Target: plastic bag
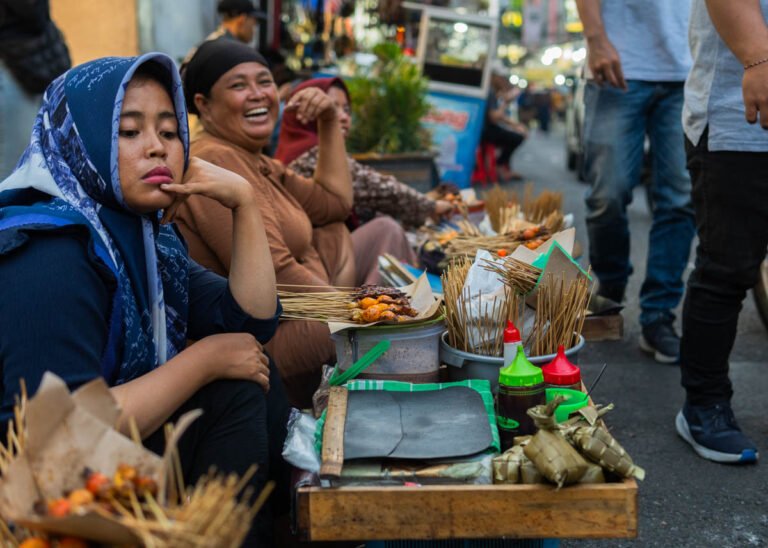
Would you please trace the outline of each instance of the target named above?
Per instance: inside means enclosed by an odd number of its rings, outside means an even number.
[[[312,398],[313,408],[313,414],[316,419],[320,417],[325,409],[327,408],[330,390],[330,386],[329,382],[336,368],[325,364],[323,364],[320,383]]]
[[[288,421],[286,438],[283,449],[282,454],[286,461],[297,468],[315,473],[319,473],[321,462],[320,456],[315,449],[314,440],[317,420],[308,413],[302,413],[296,409],[292,409]]]

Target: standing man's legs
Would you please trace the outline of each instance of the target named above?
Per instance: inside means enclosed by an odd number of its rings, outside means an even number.
[[[591,186],[586,196],[587,218],[591,265],[600,283],[599,293],[618,302],[623,299],[625,288],[632,269],[629,259],[630,240],[626,209],[632,198],[632,189],[639,179],[642,164],[645,129],[644,115],[652,86],[638,81],[629,81],[627,91],[606,87],[601,87],[592,82],[588,82],[585,93],[584,150],[584,172]]]
[[[656,360],[665,363],[676,363],[679,359],[679,339],[672,326],[674,319],[672,311],[680,303],[684,289],[682,277],[688,262],[694,231],[690,178],[686,168],[684,136],[681,120],[683,97],[683,83],[656,83],[654,97],[647,123],[647,132],[650,138],[652,159],[652,224],[649,238],[646,275],[640,294],[642,336],[641,347],[655,356]]]
[[[677,417],[676,424],[679,433],[702,457],[721,462],[754,462],[757,458],[757,448],[739,429],[730,407],[732,389],[729,377],[729,356],[735,340],[739,313],[747,290],[753,287],[758,279],[760,264],[765,256],[768,243],[768,187],[764,178],[768,169],[768,153],[726,152],[709,152],[706,132],[698,145],[687,144],[688,164],[693,184],[693,198],[699,242],[696,251],[696,268],[689,278],[683,311],[683,334],[681,346],[681,362],[682,384],[686,390],[686,404]]]

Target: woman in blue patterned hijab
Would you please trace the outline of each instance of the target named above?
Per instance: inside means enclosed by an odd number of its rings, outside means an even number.
[[[160,426],[191,405],[206,410],[197,427],[180,446],[190,482],[213,465],[224,471],[243,472],[256,461],[264,469],[255,486],[265,481],[269,448],[287,410],[279,381],[261,347],[274,333],[280,311],[268,243],[251,186],[242,177],[198,159],[189,160],[186,109],[178,73],[170,57],[155,53],[135,58],[103,58],[73,68],[49,85],[33,129],[31,140],[15,171],[0,186],[0,420],[8,416],[22,378],[34,393],[45,371],[53,371],[73,388],[99,375],[108,382],[126,417],[133,416],[150,447]],[[176,208],[187,195],[199,194],[219,202],[233,212],[233,249],[229,282],[190,261],[186,248],[171,222]],[[213,451],[206,440],[211,434],[216,439]],[[243,402],[235,407],[222,406],[221,402]],[[201,340],[185,349],[188,338]]]
[[[14,173],[0,185],[1,203],[15,204],[28,195],[36,202],[21,208],[4,208],[0,228],[15,228],[15,237],[33,230],[45,230],[51,226],[78,225],[86,227],[93,233],[94,250],[111,270],[118,282],[113,304],[113,339],[100,368],[105,379],[120,383],[132,379],[175,356],[185,346],[186,304],[183,294],[187,286],[188,262],[183,247],[170,226],[158,225],[158,215],[134,215],[125,201],[120,184],[118,164],[118,143],[120,116],[126,88],[136,70],[147,62],[166,67],[166,76],[172,88],[180,144],[183,148],[185,167],[188,160],[188,137],[183,98],[178,80],[171,82],[173,63],[165,56],[149,55],[142,58],[104,58],[74,68],[50,85],[34,126],[31,142]]]

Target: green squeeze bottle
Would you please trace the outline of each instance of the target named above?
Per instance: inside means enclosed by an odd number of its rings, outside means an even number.
[[[513,445],[513,437],[532,434],[536,431],[533,421],[526,413],[529,408],[546,403],[544,380],[542,370],[528,361],[522,346],[520,346],[512,363],[501,369],[499,376],[499,388],[497,400],[497,420],[501,440],[502,452]]]

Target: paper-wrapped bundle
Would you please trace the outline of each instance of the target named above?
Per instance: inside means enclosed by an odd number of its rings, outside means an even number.
[[[645,476],[645,471],[635,464],[626,451],[603,426],[596,424],[595,425],[578,427],[572,435],[575,444],[586,457],[595,462],[607,470],[616,473],[625,478],[633,477],[639,480],[643,480]]]
[[[252,519],[271,489],[271,484],[252,505],[249,501],[251,494],[242,492],[248,478],[209,476],[204,478],[191,490],[185,488],[175,447],[179,437],[201,411],[193,411],[182,416],[174,427],[166,428],[167,450],[163,459],[114,429],[120,410],[103,380],[97,379],[71,394],[63,380],[47,372],[34,398],[26,402],[24,396],[9,427],[9,445],[0,455],[0,522],[14,522],[17,531],[22,528],[49,536],[69,536],[110,545],[145,545],[157,548],[238,546],[248,531]],[[17,543],[13,532],[0,524],[0,545]]]

